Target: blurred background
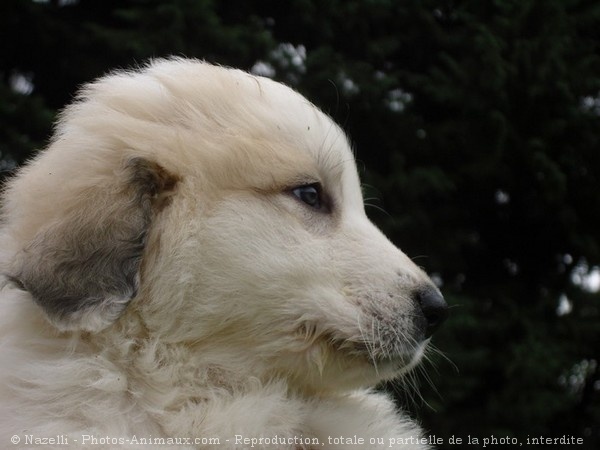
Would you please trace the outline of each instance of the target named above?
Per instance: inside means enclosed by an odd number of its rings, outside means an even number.
[[[48,142],[57,111],[72,99],[77,87],[112,69],[132,67],[154,57],[181,55],[234,66],[285,82],[308,97],[341,124],[351,137],[358,158],[369,215],[398,245],[433,277],[451,305],[452,317],[432,341],[437,350],[416,377],[417,391],[401,383],[384,386],[428,431],[447,442],[450,437],[583,437],[582,449],[600,449],[600,2],[593,0],[168,0],[2,0],[0,9],[0,167],[4,177]]]

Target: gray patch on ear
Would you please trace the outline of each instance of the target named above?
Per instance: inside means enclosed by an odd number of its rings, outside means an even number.
[[[60,329],[81,329],[98,332],[116,320],[137,292],[139,281],[139,271],[147,234],[154,213],[156,200],[161,192],[172,190],[177,180],[158,165],[137,157],[127,163],[123,172],[122,187],[102,186],[95,188],[89,199],[80,210],[74,211],[39,234],[18,256],[18,271],[8,277],[20,287],[30,293],[37,304],[42,307],[52,322]],[[72,195],[87,195],[76,192]]]

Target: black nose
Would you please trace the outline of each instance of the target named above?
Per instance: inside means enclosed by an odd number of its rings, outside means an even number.
[[[426,320],[425,333],[425,337],[428,338],[438,329],[448,316],[448,307],[443,297],[437,289],[430,287],[417,291],[416,299]]]

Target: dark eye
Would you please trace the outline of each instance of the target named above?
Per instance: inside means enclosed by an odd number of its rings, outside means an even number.
[[[292,190],[293,195],[295,196],[304,203],[311,207],[315,209],[321,209],[322,205],[320,185],[312,184],[298,187]]]

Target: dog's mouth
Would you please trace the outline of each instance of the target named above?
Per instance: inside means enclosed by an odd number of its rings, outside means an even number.
[[[418,344],[410,345],[406,343],[401,344],[397,343],[387,344],[379,342],[353,342],[347,341],[337,347],[342,351],[346,351],[350,356],[361,358],[365,360],[377,370],[391,371],[398,374],[406,373],[413,369],[419,363],[422,358],[429,339]]]
[[[372,366],[378,372],[400,375],[410,371],[419,363],[422,358],[429,339],[417,339],[405,337],[406,333],[384,328],[378,329],[376,333],[366,333],[362,329],[357,336],[345,336],[337,330],[329,330],[316,333],[317,327],[311,327],[303,326],[303,335],[312,345],[317,341],[323,343],[337,355],[349,360]],[[369,334],[372,338],[366,338]]]

